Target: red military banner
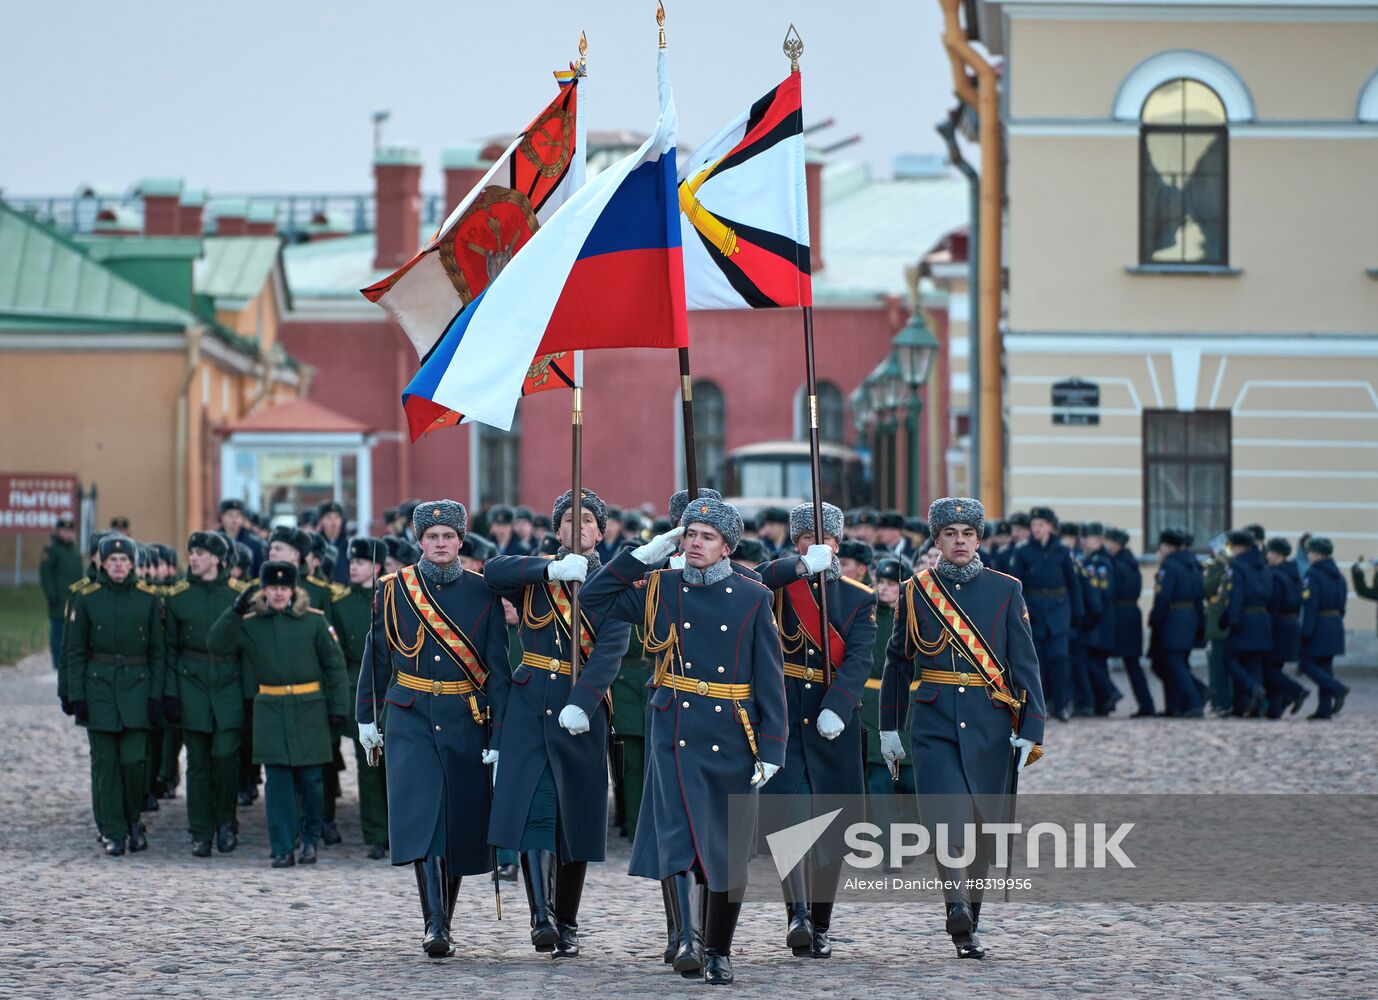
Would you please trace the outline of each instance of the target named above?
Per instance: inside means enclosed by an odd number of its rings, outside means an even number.
[[[48,532],[54,530],[58,519],[65,517],[75,519],[79,508],[78,481],[76,475],[29,473],[25,474],[0,474],[0,534],[15,534],[27,532]]]

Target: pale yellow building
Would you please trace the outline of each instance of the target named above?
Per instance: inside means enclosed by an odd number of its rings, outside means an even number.
[[[1166,525],[1186,525],[1201,546],[1221,530],[1255,521],[1294,541],[1306,530],[1333,538],[1341,565],[1378,550],[1378,2],[1211,3],[1018,0],[977,0],[966,31],[1000,67],[1000,119],[1005,159],[1003,343],[1007,510],[1047,503],[1068,519],[1122,524],[1142,553]],[[1372,632],[1372,605],[1353,604],[1350,626]]]

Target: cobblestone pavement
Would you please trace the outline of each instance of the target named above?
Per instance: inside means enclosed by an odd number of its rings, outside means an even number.
[[[708,987],[676,978],[659,960],[663,929],[659,889],[652,883],[626,877],[627,844],[614,836],[607,865],[592,865],[581,919],[585,957],[561,964],[534,953],[528,944],[526,905],[520,886],[504,883],[505,921],[496,923],[490,882],[464,886],[455,920],[461,951],[449,961],[431,962],[419,953],[421,926],[412,873],[364,858],[350,771],[339,819],[346,844],[324,849],[316,867],[269,870],[262,801],[241,812],[242,842],[237,853],[201,861],[190,856],[181,797],[151,816],[149,852],[112,860],[101,855],[90,816],[86,741],[58,710],[47,656],[35,656],[14,668],[0,668],[0,722],[5,736],[0,785],[0,997],[135,996],[531,996],[569,990],[612,997],[699,994]],[[830,997],[1095,995],[1364,996],[1378,995],[1378,905],[1003,905],[993,901],[983,914],[982,935],[991,955],[985,962],[958,962],[940,928],[937,910],[893,903],[840,907],[835,925],[835,958],[825,963],[791,959],[782,947],[783,907],[747,904],[734,948],[738,994],[775,995],[783,989]],[[1049,759],[1025,775],[1023,791],[1224,791],[1378,792],[1378,673],[1355,673],[1350,704],[1334,723],[1153,720],[1083,720],[1049,730]]]

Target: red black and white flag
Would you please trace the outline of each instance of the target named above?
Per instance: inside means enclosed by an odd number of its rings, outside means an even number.
[[[690,310],[792,307],[812,305],[800,73],[796,71],[695,151],[679,174],[679,197],[687,305]]]

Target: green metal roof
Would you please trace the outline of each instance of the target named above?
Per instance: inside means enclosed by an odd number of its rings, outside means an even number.
[[[0,317],[7,325],[46,328],[182,329],[198,321],[190,312],[164,303],[93,259],[81,246],[0,202]]]
[[[202,238],[191,236],[84,236],[78,236],[76,241],[91,259],[101,262],[128,259],[170,259],[193,260],[202,255]]]
[[[217,299],[251,299],[259,294],[279,259],[281,240],[275,236],[227,236],[204,238],[204,256],[195,263],[194,281],[196,292]]]
[[[136,187],[137,193],[146,196],[181,196],[184,181],[180,178],[148,178],[140,181]]]

